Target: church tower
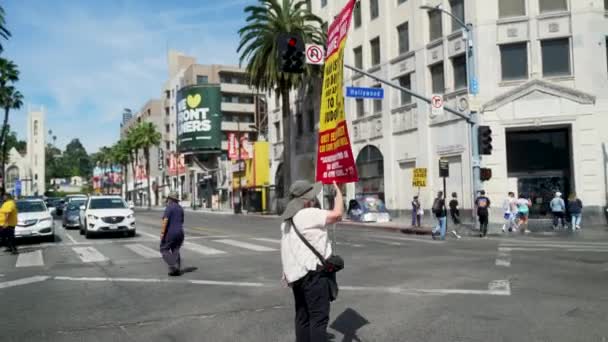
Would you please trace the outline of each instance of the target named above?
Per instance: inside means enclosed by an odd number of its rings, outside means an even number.
[[[46,190],[45,159],[45,138],[46,134],[44,121],[45,117],[44,108],[42,107],[36,110],[29,109],[27,124],[27,158],[29,162],[31,173],[28,177],[31,177],[31,193],[34,195],[43,196]]]

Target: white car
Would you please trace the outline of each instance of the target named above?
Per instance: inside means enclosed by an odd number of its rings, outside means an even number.
[[[53,218],[43,200],[39,199],[16,200],[16,202],[18,213],[18,223],[15,229],[15,238],[34,237],[39,237],[54,241],[54,223]]]
[[[95,234],[108,233],[115,233],[120,232],[128,234],[128,236],[135,236],[136,230],[136,223],[134,213],[131,207],[119,196],[96,196],[94,197],[89,197],[85,204],[80,207],[80,234],[84,235],[88,238]]]

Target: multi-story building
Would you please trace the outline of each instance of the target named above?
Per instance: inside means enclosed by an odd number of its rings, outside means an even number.
[[[608,183],[608,131],[602,128],[608,126],[608,3],[603,0],[576,1],[571,0],[361,0],[355,11],[345,51],[345,62],[423,95],[442,94],[447,105],[464,112],[474,108],[479,110],[480,124],[491,126],[494,150],[491,155],[483,156],[481,165],[492,169],[492,179],[482,184],[498,208],[509,191],[527,195],[533,200],[532,216],[541,217],[547,213],[548,201],[557,189],[567,195],[576,192],[586,205],[586,216],[598,219],[607,203]],[[437,165],[439,157],[449,159],[448,193],[457,192],[463,208],[472,208],[471,138],[468,123],[449,113],[433,116],[427,103],[346,69],[344,86],[384,87],[384,100],[345,99],[347,118],[360,178],[359,183],[348,185],[348,198],[360,194],[375,194],[385,199],[387,207],[397,213],[404,213],[409,209],[412,197],[419,193],[424,207],[429,208],[435,193],[442,188]],[[473,26],[479,93],[473,97],[468,95],[465,56],[465,37],[462,27],[442,12],[421,10],[422,5],[439,6]],[[312,12],[330,22],[347,1],[311,0]],[[281,124],[279,102],[271,101],[270,139],[276,146],[280,141],[277,129]],[[415,167],[426,167],[428,171],[427,188],[412,188],[412,172]],[[294,101],[292,127],[298,127],[297,106]],[[273,170],[277,171],[279,155],[275,149]],[[492,212],[496,219],[503,214],[500,208]],[[313,178],[311,173],[299,177]]]

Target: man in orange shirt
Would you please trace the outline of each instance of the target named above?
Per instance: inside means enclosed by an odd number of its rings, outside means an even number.
[[[18,213],[16,204],[11,194],[6,192],[3,197],[3,203],[0,209],[0,232],[2,240],[7,248],[6,252],[7,251],[13,254],[17,254],[18,252],[15,243],[15,228],[17,224],[18,218],[17,220]]]

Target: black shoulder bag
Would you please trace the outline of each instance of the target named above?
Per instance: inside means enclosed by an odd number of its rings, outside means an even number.
[[[344,262],[343,258],[337,255],[332,255],[326,259],[322,256],[298,230],[293,220],[290,220],[290,223],[294,229],[295,233],[300,239],[315,255],[320,261],[323,267],[322,271],[328,280],[330,300],[334,301],[338,296],[339,289],[336,278],[336,273],[344,268]]]

